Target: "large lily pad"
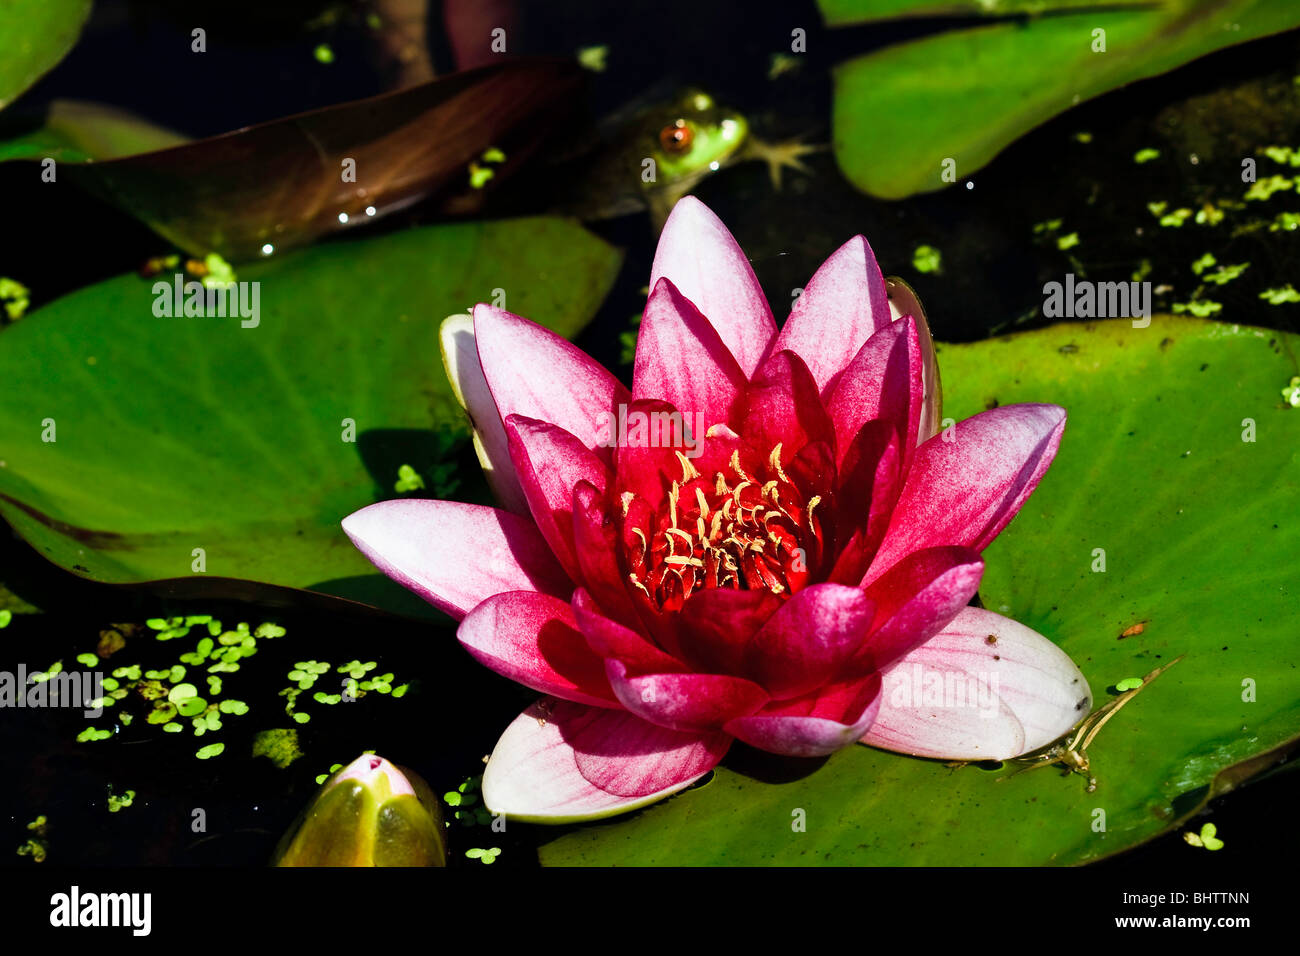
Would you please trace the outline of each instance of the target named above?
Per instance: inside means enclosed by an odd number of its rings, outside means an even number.
[[[873,0],[819,0],[826,19],[835,26],[907,14],[926,15],[965,12],[1000,16],[988,25],[944,31],[850,60],[835,69],[833,118],[835,154],[843,172],[857,187],[882,198],[899,198],[946,187],[944,160],[956,161],[952,171],[958,179],[974,173],[1021,135],[1074,105],[1131,82],[1163,73],[1221,48],[1300,26],[1300,5],[1262,0],[1183,0],[1071,10],[1073,2],[958,3],[933,0],[880,4]],[[1104,31],[1105,52],[1094,52],[1097,30]],[[1027,19],[1002,19],[1001,14],[1044,13]]]
[[[91,10],[91,0],[0,0],[0,108],[4,107],[58,63],[74,45]]]
[[[1300,410],[1287,407],[1279,392],[1296,373],[1300,335],[1158,316],[1146,330],[1122,321],[1070,325],[940,350],[947,415],[959,420],[998,402],[1053,401],[1070,410],[1060,455],[1025,508],[988,551],[981,597],[985,606],[1028,624],[1061,645],[1081,667],[1099,699],[1117,684],[1185,655],[1122,708],[1098,734],[1089,751],[1099,787],[1089,794],[1083,777],[1039,769],[1008,777],[1010,768],[956,767],[856,746],[789,782],[766,782],[738,752],[709,784],[619,822],[573,830],[541,848],[546,864],[732,864],[1027,865],[1083,863],[1120,851],[1164,832],[1300,735],[1300,669],[1295,665],[1296,554],[1300,552]],[[806,813],[806,832],[794,832],[798,809]],[[1095,548],[1105,550],[1105,572],[1097,571]],[[1254,423],[1254,441],[1243,441],[1246,418]]]
[[[0,333],[0,378],[6,394],[0,410],[0,513],[48,559],[81,575],[116,584],[178,578],[219,592],[219,577],[322,591],[401,611],[432,610],[377,573],[344,536],[338,522],[356,508],[395,495],[399,465],[409,464],[425,477],[428,496],[469,428],[443,374],[437,332],[442,318],[503,292],[506,306],[570,335],[587,322],[606,293],[621,261],[617,251],[571,222],[542,218],[417,229],[359,242],[325,244],[239,270],[238,280],[260,283],[260,324],[245,329],[241,317],[155,317],[153,280],[127,275],[72,293]],[[203,548],[206,570],[193,573],[195,548]],[[355,442],[344,441],[345,419],[355,421]]]

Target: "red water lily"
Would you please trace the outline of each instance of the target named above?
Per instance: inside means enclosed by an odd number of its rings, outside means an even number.
[[[1053,460],[1066,421],[1063,408],[1036,404],[1001,406],[940,430],[938,375],[925,315],[905,285],[885,282],[865,238],[852,238],[819,267],[779,332],[750,265],[730,233],[705,205],[689,197],[677,204],[660,240],[637,345],[632,391],[561,336],[487,304],[443,324],[444,353],[450,377],[474,424],[477,449],[504,509],[428,499],[373,504],[344,520],[345,531],[379,569],[458,619],[461,643],[487,667],[547,695],[506,729],[487,765],[482,787],[488,808],[521,819],[556,821],[607,815],[645,804],[686,787],[718,764],[735,739],[776,754],[819,757],[859,741],[911,754],[960,759],[1006,758],[1049,744],[1087,714],[1091,696],[1081,673],[1053,643],[1014,621],[969,605],[982,577],[981,551],[1012,519]]]

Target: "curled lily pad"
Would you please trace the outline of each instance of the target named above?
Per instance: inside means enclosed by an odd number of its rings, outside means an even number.
[[[501,146],[518,163],[539,146],[572,107],[582,70],[572,62],[546,59],[505,62],[366,99],[339,104],[189,143],[123,157],[118,151],[150,140],[137,129],[126,135],[121,117],[113,125],[81,115],[73,135],[68,116],[63,118],[67,176],[77,184],[141,220],[164,237],[195,256],[215,251],[231,261],[261,259],[268,244],[280,253],[324,235],[366,223],[439,191],[474,193],[468,186],[468,164],[490,146]],[[26,139],[0,149],[0,159],[37,159],[42,145],[49,149],[60,141],[47,131],[47,141]]]

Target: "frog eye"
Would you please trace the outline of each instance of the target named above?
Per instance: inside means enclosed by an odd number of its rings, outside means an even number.
[[[659,141],[664,152],[670,155],[681,155],[689,151],[692,145],[694,134],[692,130],[683,119],[678,119],[672,124],[663,128],[659,134]]]

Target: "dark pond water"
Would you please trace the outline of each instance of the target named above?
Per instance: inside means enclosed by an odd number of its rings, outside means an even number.
[[[0,748],[8,769],[0,826],[11,848],[27,840],[26,822],[45,814],[49,859],[65,863],[261,864],[328,768],[371,748],[416,770],[441,794],[479,770],[499,731],[534,695],[469,663],[450,628],[308,609],[170,600],[164,595],[92,585],[47,564],[24,544],[2,535],[0,579],[11,594],[45,612],[19,616],[0,636],[0,669],[44,665],[89,651],[109,625],[174,614],[213,614],[227,623],[277,621],[288,630],[227,680],[227,693],[253,705],[256,715],[227,721],[224,760],[200,763],[190,734],[163,735],[139,718],[111,740],[83,745],[73,739],[87,722],[73,714],[12,711],[0,725]],[[1193,282],[1187,266],[1206,250],[1204,237],[1191,230],[1157,229],[1146,204],[1159,199],[1196,208],[1260,143],[1300,143],[1300,42],[1292,35],[1217,54],[1174,73],[1086,104],[1034,131],[957,189],[891,204],[855,192],[825,152],[808,158],[813,176],[793,175],[778,194],[755,163],[723,169],[696,191],[737,234],[773,302],[787,301],[823,258],[852,233],[867,234],[886,272],[906,275],[925,302],[937,338],[963,342],[1048,324],[1041,314],[1042,284],[1070,270],[1101,280],[1126,280],[1147,261],[1159,311],[1188,294]],[[80,47],[29,95],[32,103],[68,95],[116,103],[193,136],[207,135],[382,90],[345,15],[304,31],[300,23],[334,9],[321,4],[190,3],[183,23],[162,3],[102,3]],[[812,3],[782,4],[783,17],[737,16],[718,3],[535,4],[524,9],[514,44],[517,52],[571,54],[580,46],[605,42],[618,53],[593,81],[589,106],[593,117],[609,113],[653,90],[695,84],[746,114],[764,136],[829,139],[830,67],[846,56],[948,24],[825,32]],[[136,222],[89,198],[33,196],[12,167],[0,167],[11,236],[0,271],[25,278],[38,306],[64,292],[137,267],[166,246]],[[414,686],[401,701],[372,695],[352,705],[320,709],[299,731],[303,757],[284,770],[248,754],[254,730],[283,725],[284,675],[300,659],[339,661],[369,658]],[[1263,309],[1258,291],[1299,279],[1300,236],[1247,230],[1216,247],[1221,261],[1251,261],[1249,275],[1218,292],[1223,319],[1300,330],[1300,306]],[[628,252],[623,277],[580,343],[610,367],[620,369],[620,336],[640,307],[656,239],[648,216],[636,214],[589,225]],[[1213,811],[1222,831],[1236,834],[1223,854],[1251,860],[1300,797],[1300,775],[1283,771],[1224,800]],[[453,824],[450,860],[461,866],[468,847],[500,845],[500,865],[532,865],[534,832],[525,826],[499,836]],[[569,183],[546,167],[492,214],[544,209]],[[1210,867],[1209,854],[1189,855],[1176,833],[1102,866],[1174,861],[1185,867]],[[790,19],[808,25],[810,52],[800,71],[770,82],[770,52],[786,44]],[[145,635],[131,638],[118,659],[156,667],[175,662],[176,650]],[[201,72],[184,51],[190,19],[207,23],[214,51]],[[1060,218],[1087,240],[1065,251],[1033,226]],[[918,275],[911,258],[922,243],[942,251],[942,273]],[[382,231],[429,220],[431,213],[418,207],[375,226]],[[136,805],[113,815],[102,813],[108,794],[136,790]],[[322,41],[336,50],[335,68],[323,69],[305,53]],[[209,832],[195,835],[187,825],[196,807],[206,811]],[[1135,166],[1136,150],[1159,148],[1160,159]],[[591,132],[577,125],[569,134],[577,147]],[[435,36],[434,51],[445,66],[448,46]]]

